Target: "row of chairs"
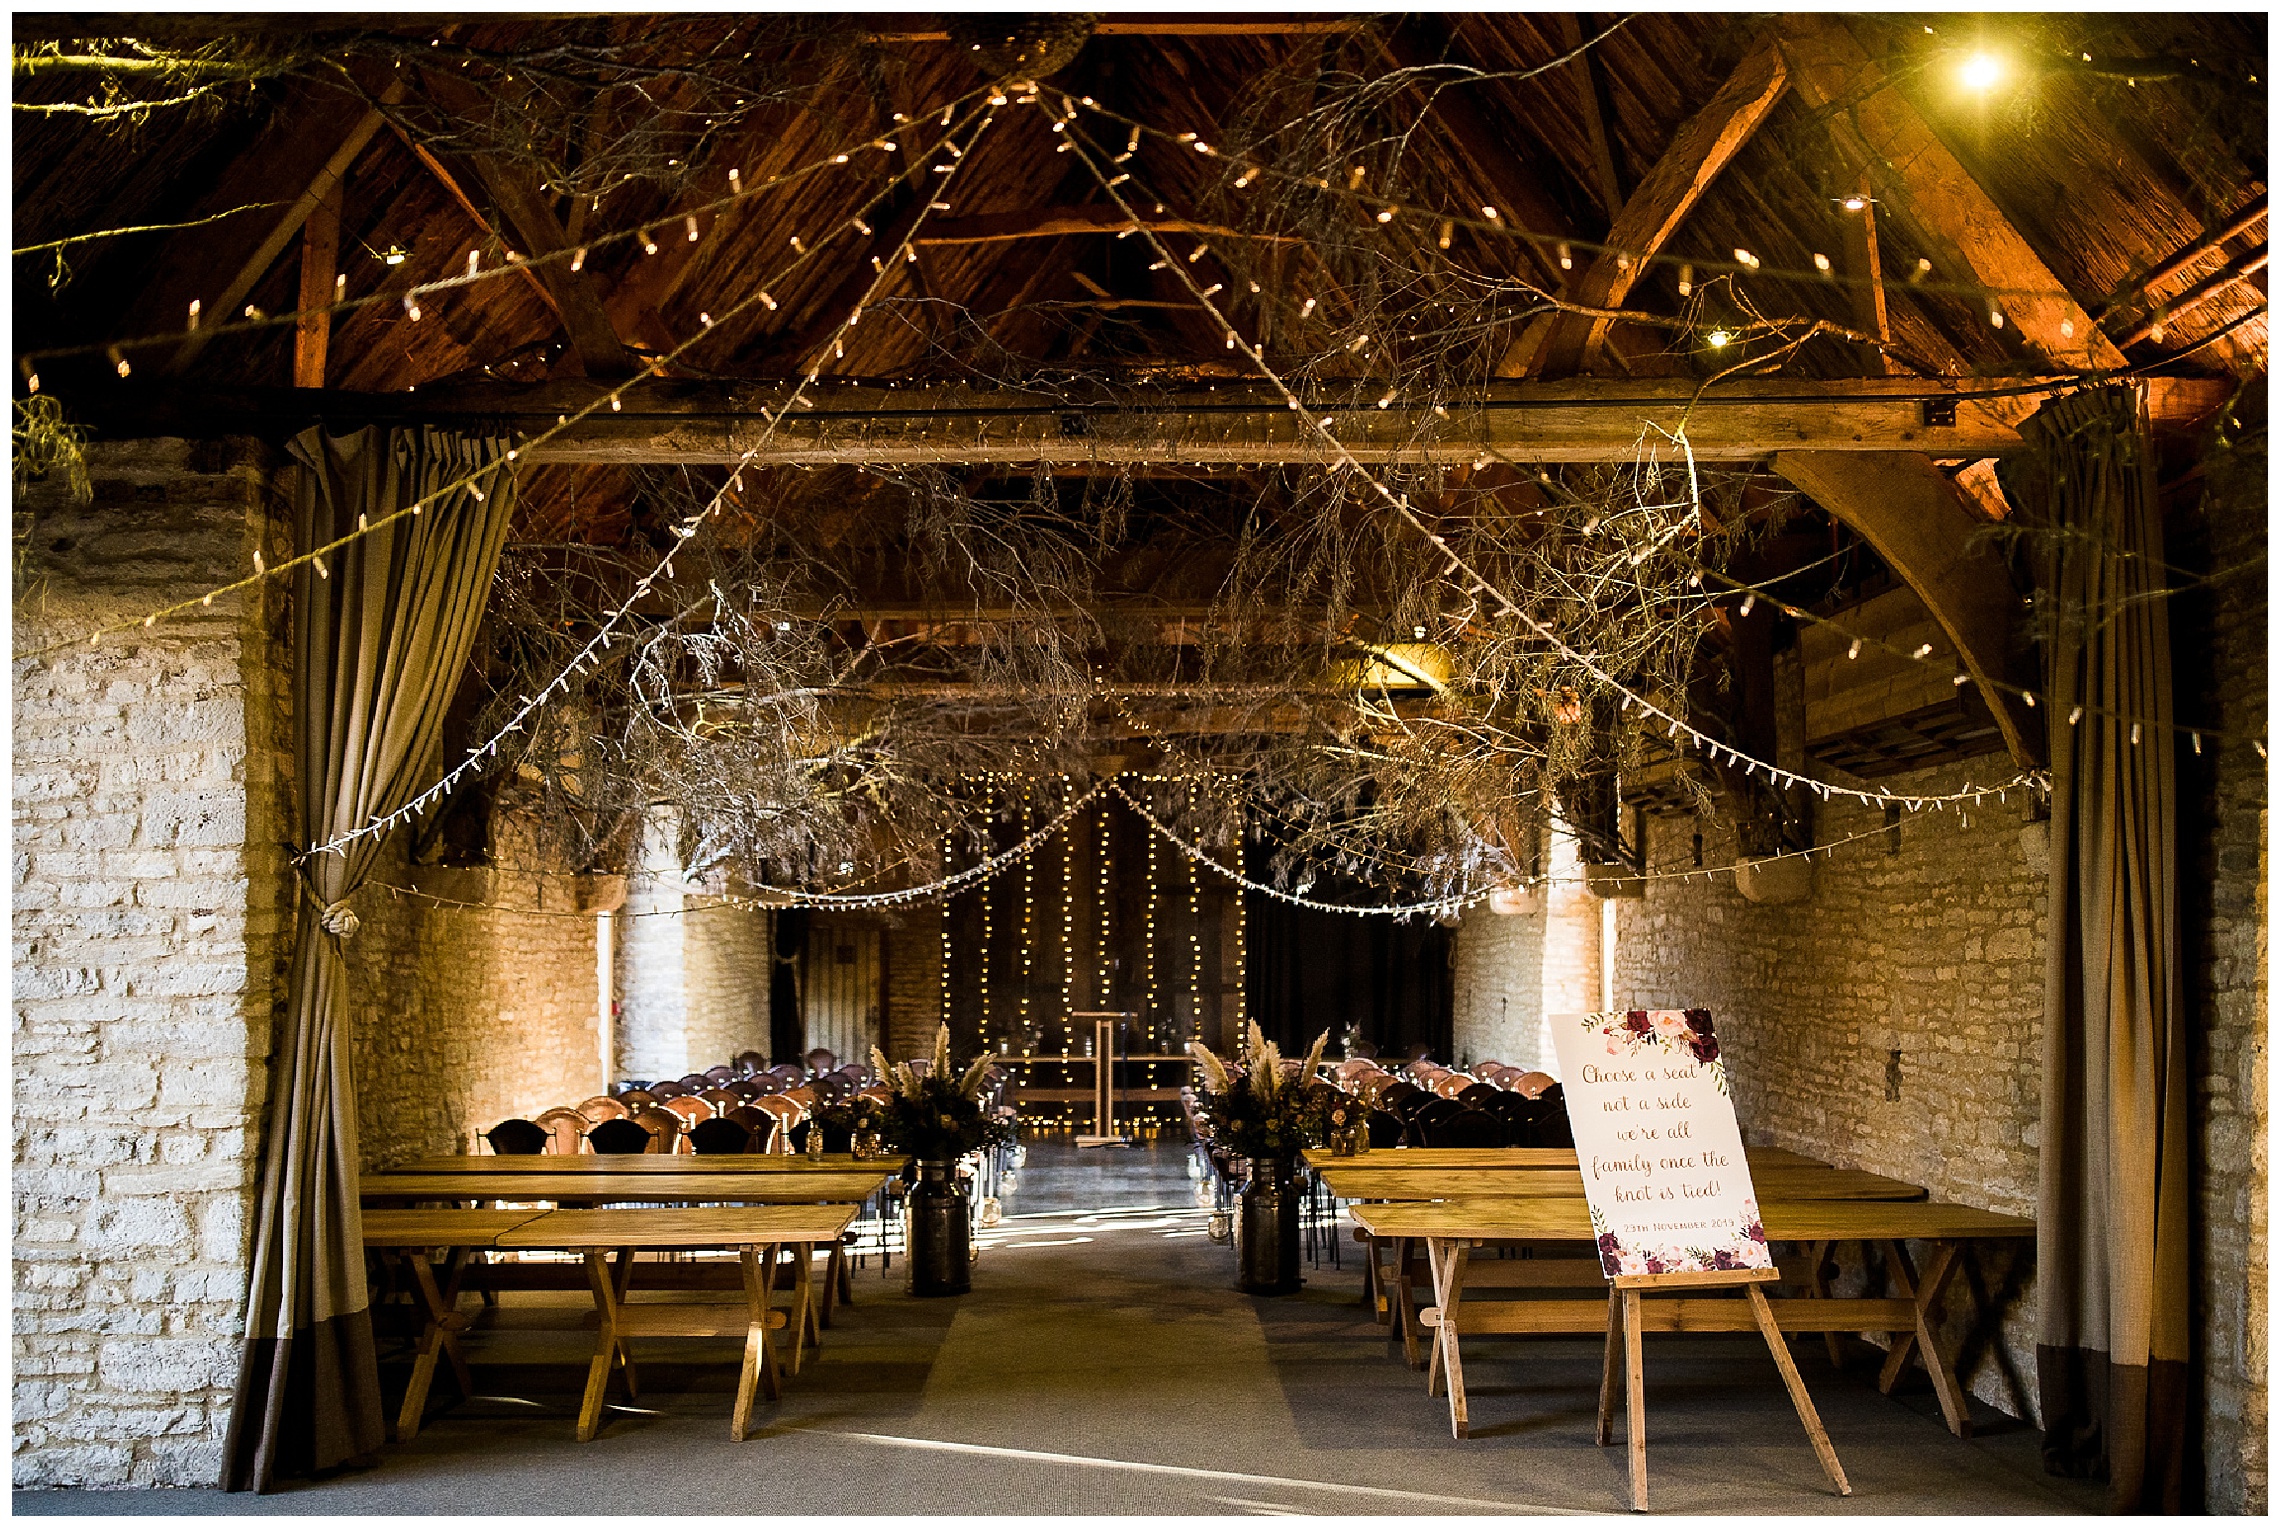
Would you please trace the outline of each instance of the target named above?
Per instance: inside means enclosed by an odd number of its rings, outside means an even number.
[[[1399,1145],[1447,1147],[1573,1146],[1562,1086],[1546,1074],[1488,1060],[1462,1072],[1428,1061],[1412,1062],[1396,1074],[1372,1060],[1354,1058],[1329,1069],[1334,1085],[1371,1106],[1365,1116],[1372,1147]]]
[[[692,1152],[735,1153],[804,1148],[815,1109],[875,1089],[872,1069],[859,1063],[839,1068],[829,1051],[816,1051],[810,1057],[832,1068],[814,1076],[792,1063],[770,1068],[756,1051],[742,1054],[736,1064],[657,1083],[630,1082],[613,1094],[597,1095],[574,1106],[549,1109],[532,1119],[508,1119],[483,1134],[496,1153],[514,1154],[598,1152],[615,1154]],[[849,1142],[832,1143],[827,1129],[826,1149],[847,1150]]]

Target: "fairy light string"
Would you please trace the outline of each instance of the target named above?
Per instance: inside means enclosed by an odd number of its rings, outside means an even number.
[[[295,857],[298,864],[320,853],[339,853],[359,839],[385,833],[422,812],[456,788],[461,779],[482,769],[484,759],[495,756],[502,740],[523,728],[557,690],[567,693],[576,674],[608,646],[617,627],[660,580],[670,576],[674,557],[687,548],[706,520],[716,518],[741,481],[741,472],[753,461],[820,375],[819,365],[808,372],[774,416],[763,411],[765,426],[706,504],[673,527],[678,541],[639,579],[630,594],[603,619],[586,642],[537,693],[524,697],[516,712],[487,741],[470,748],[463,759],[429,787],[392,812],[370,819]],[[952,155],[950,167],[893,252],[898,256],[912,246],[934,210],[947,204],[940,200],[994,120],[997,107],[985,104],[952,127],[937,143],[940,148],[954,147],[958,131],[972,125],[967,147]],[[899,277],[900,264],[892,260],[884,262],[851,312],[837,324],[826,342],[836,346],[890,281]],[[729,311],[738,311],[762,299],[758,290]],[[800,254],[804,262],[822,247],[821,242]],[[683,351],[703,338],[701,332],[679,347]],[[885,199],[892,185],[869,205]],[[817,905],[858,905],[834,901]]]
[[[897,170],[851,219],[835,223],[825,236],[812,243],[794,240],[794,257],[766,282],[716,315],[671,350],[646,359],[645,371],[619,382],[536,435],[520,438],[504,459],[509,466],[533,448],[554,440],[605,409],[621,412],[626,395],[706,340],[721,321],[749,312],[755,305],[777,306],[770,290],[822,255],[828,243],[862,224],[893,192],[904,176]],[[210,606],[215,598],[242,592],[304,565],[321,566],[324,558],[366,535],[412,516],[464,489],[476,490],[501,467],[497,462],[469,472],[394,512],[362,520],[356,528],[318,547],[270,565],[256,549],[253,574],[142,615],[102,625],[82,637],[69,638],[20,652],[18,657],[35,657],[99,642],[105,636],[150,627],[195,608]],[[916,237],[965,160],[953,155],[951,170],[893,253],[895,258],[883,262],[869,290],[826,342],[836,348],[865,306],[870,306],[905,252],[915,248]],[[812,369],[773,417],[761,410],[767,427],[735,466],[738,471],[750,464],[772,439],[785,411],[803,403],[806,389],[817,381],[820,369]],[[970,111],[937,137],[922,161],[955,146],[958,135],[972,126],[975,142],[996,114],[993,105]],[[463,285],[485,277],[482,273],[451,278],[435,286]],[[981,92],[970,92],[945,110],[975,99]],[[171,336],[164,342],[175,343],[183,336]],[[738,482],[732,470],[730,484]]]
[[[1811,789],[1825,799],[1834,794],[1877,803],[1905,800],[1935,807],[1977,802],[2012,789],[2038,786],[2048,779],[2045,771],[2023,771],[2004,783],[1954,792],[1900,796],[1885,790],[1863,790],[1820,780],[1731,749],[1622,683],[1591,656],[1572,646],[1487,578],[1416,513],[1405,495],[1397,494],[1339,441],[1322,415],[1310,411],[1283,377],[1266,360],[1262,346],[1241,340],[1240,333],[1151,226],[1140,221],[1130,203],[1102,169],[1093,146],[1071,132],[1070,146],[1117,208],[1139,225],[1137,230],[1213,323],[1236,341],[1234,345],[1301,420],[1301,428],[1320,440],[1335,463],[1367,484],[1376,497],[1447,560],[1442,576],[1495,606],[1621,698],[1625,711],[1635,707],[1668,727],[1672,741],[1682,736],[1706,753],[1722,753],[1753,775],[1762,769],[1770,780]],[[1672,438],[1684,452],[1690,476],[1694,461],[1682,427]],[[1070,97],[1062,96],[1065,115],[1073,118],[1076,109]]]

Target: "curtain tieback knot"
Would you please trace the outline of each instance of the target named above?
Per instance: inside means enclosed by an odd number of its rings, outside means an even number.
[[[304,872],[301,884],[304,897],[317,910],[319,927],[326,933],[344,941],[356,937],[362,924],[346,898],[327,903],[310,883]]]

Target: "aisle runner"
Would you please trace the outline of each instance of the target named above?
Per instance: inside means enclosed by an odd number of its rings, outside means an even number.
[[[1717,1040],[1707,1009],[1553,1016],[1550,1021],[1601,1263],[1608,1277],[1771,1267],[1771,1262]]]

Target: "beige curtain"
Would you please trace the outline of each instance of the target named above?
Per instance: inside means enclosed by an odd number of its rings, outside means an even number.
[[[445,706],[468,660],[515,498],[503,440],[472,440],[433,430],[370,428],[336,438],[314,428],[293,441],[297,550],[311,550],[370,522],[375,529],[296,574],[293,702],[296,721],[300,848],[310,849],[399,808],[434,781]],[[358,1192],[359,1155],[342,942],[356,931],[345,903],[364,880],[383,842],[378,834],[305,859],[289,999],[272,1056],[265,1168],[253,1232],[253,1263],[245,1342],[225,1452],[226,1488],[269,1490],[280,1475],[311,1473],[372,1453],[385,1437],[364,1275]],[[424,499],[422,512],[382,525],[385,516]]]
[[[2115,1511],[2181,1511],[2188,1503],[2189,1336],[2187,1043],[2181,978],[2169,621],[2152,447],[2140,391],[2116,386],[2053,401],[2023,427],[2032,451],[2006,466],[2002,480],[2038,550],[2037,605],[2044,631],[2053,777],[2038,1251],[2038,1370],[2047,1466],[2056,1473],[2105,1477]]]

